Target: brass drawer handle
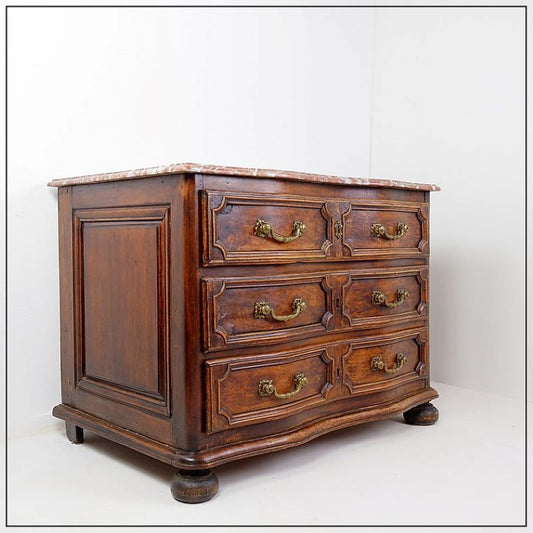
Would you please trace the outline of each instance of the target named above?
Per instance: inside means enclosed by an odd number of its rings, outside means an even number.
[[[387,233],[384,225],[376,223],[372,224],[371,229],[371,236],[377,237],[381,237],[390,240],[396,240],[402,237],[406,234],[409,229],[408,225],[402,222],[398,222],[396,228],[396,235],[392,235]]]
[[[403,303],[409,296],[409,292],[404,289],[398,289],[397,292],[396,300],[392,302],[388,302],[385,296],[382,292],[378,290],[374,290],[372,293],[372,303],[375,305],[380,305],[385,306],[389,308],[393,308],[397,307]]]
[[[292,397],[302,390],[303,387],[307,384],[308,380],[302,372],[297,372],[294,377],[294,385],[293,389],[289,392],[285,393],[278,393],[275,386],[273,385],[273,381],[269,379],[261,380],[259,383],[258,391],[260,396],[264,397],[268,397],[274,395],[276,398],[283,399],[291,398]]]
[[[286,322],[297,317],[307,306],[301,297],[295,297],[292,304],[293,313],[286,315],[277,315],[271,307],[269,303],[262,301],[255,302],[254,313],[254,318],[268,318],[270,315],[274,320],[279,321]]]
[[[371,358],[370,366],[372,371],[378,371],[382,370],[387,373],[390,374],[396,373],[398,371],[407,363],[407,356],[399,352],[396,356],[396,361],[392,368],[387,368],[386,365],[381,356],[376,356]]]
[[[300,221],[295,221],[293,224],[293,228],[291,236],[285,236],[274,231],[271,224],[261,219],[258,219],[254,228],[254,234],[259,237],[265,238],[269,237],[279,242],[286,243],[290,242],[302,236],[306,230],[306,227],[304,223]]]

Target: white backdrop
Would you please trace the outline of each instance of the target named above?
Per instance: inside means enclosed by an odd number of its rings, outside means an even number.
[[[516,397],[523,392],[523,145],[523,22],[521,10],[407,9],[122,9],[22,9],[9,11],[8,70],[9,323],[8,374],[10,436],[19,436],[39,431],[51,423],[50,410],[60,399],[56,191],[45,188],[48,179],[184,161],[275,168],[349,175],[387,177],[438,183],[444,190],[432,196],[432,379]]]

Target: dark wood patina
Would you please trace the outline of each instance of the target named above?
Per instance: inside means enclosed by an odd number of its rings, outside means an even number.
[[[427,425],[436,422],[439,412],[428,402],[438,396],[429,383],[428,314],[429,194],[436,186],[274,171],[183,164],[144,170],[59,180],[49,184],[59,187],[59,214],[62,402],[52,413],[65,421],[69,440],[83,443],[83,428],[172,465],[178,470],[171,487],[174,498],[192,503],[209,500],[219,485],[210,469],[226,462],[298,445],[331,431],[404,413],[407,423]]]

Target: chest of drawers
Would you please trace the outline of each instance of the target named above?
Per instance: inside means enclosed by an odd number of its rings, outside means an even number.
[[[211,469],[223,463],[294,446],[337,429],[402,413],[409,424],[431,425],[439,416],[431,401],[438,395],[429,382],[428,316],[429,194],[436,186],[381,180],[368,180],[278,171],[185,164],[51,181],[49,185],[58,187],[59,221],[62,402],[52,413],[66,422],[67,437],[74,443],[83,442],[83,428],[174,466],[178,470],[171,483],[172,496],[183,502],[205,502],[217,492],[218,482]]]

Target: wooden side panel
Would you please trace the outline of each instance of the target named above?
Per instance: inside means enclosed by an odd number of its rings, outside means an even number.
[[[128,405],[137,406],[166,416],[170,415],[168,369],[169,365],[168,334],[168,234],[169,210],[167,206],[105,209],[83,209],[75,211],[75,240],[78,251],[76,268],[78,325],[76,364],[77,387]]]

